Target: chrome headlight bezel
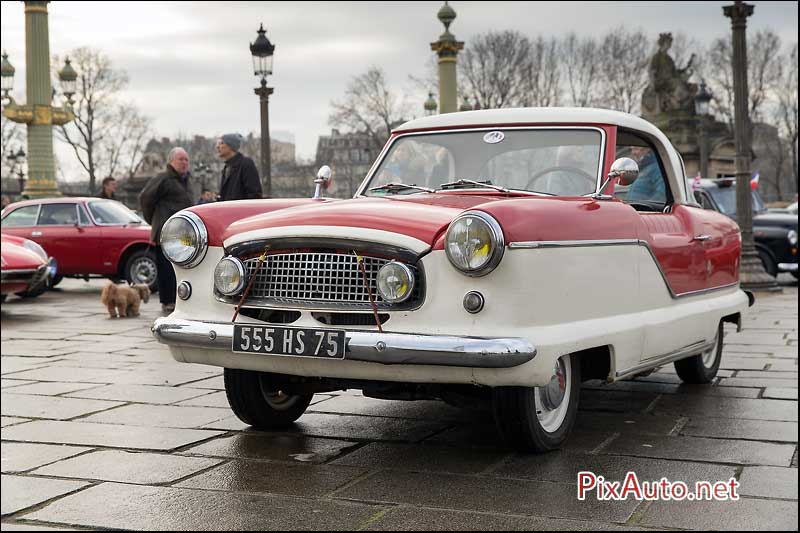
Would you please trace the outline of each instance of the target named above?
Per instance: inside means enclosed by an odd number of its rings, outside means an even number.
[[[495,269],[499,264],[504,254],[505,244],[502,228],[495,218],[487,213],[480,211],[467,211],[458,216],[449,226],[445,236],[444,246],[446,255],[451,264],[461,273],[473,277],[479,277],[487,275]],[[488,255],[487,261],[479,267],[475,268],[470,268],[466,265],[462,265],[455,259],[451,255],[450,248],[453,229],[456,224],[470,218],[476,220],[488,227],[490,234],[490,243],[491,249]]]
[[[222,258],[215,267],[213,277],[213,283],[216,291],[225,296],[233,296],[239,293],[243,290],[246,283],[246,273],[244,265],[238,258],[229,255]],[[229,289],[223,290],[218,284],[218,270],[225,262],[233,264],[239,275],[239,281],[233,289]]]
[[[385,302],[391,304],[398,304],[406,301],[412,296],[416,281],[412,269],[405,264],[395,261],[390,261],[380,268],[376,277],[376,286],[379,293]],[[401,272],[405,275],[408,285],[405,295],[395,299],[389,298],[381,289],[381,282],[382,274],[384,277],[390,268],[399,268]]]
[[[798,241],[798,235],[797,231],[793,230],[790,230],[787,235],[787,239],[791,246],[793,246],[797,245]]]
[[[208,236],[206,227],[201,218],[194,213],[189,211],[181,211],[170,217],[162,227],[159,240],[164,254],[173,264],[186,268],[191,268],[196,266],[201,263],[205,256],[208,248]],[[179,219],[187,222],[192,230],[194,241],[196,245],[195,251],[185,260],[177,261],[168,254],[163,242],[163,236],[168,225],[173,221]]]

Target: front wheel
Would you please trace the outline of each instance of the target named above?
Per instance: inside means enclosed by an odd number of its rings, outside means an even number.
[[[135,252],[129,257],[125,265],[123,273],[126,280],[134,284],[146,284],[149,288],[151,293],[157,292],[158,286],[157,268],[155,255],[152,251],[143,249]]]
[[[493,391],[493,412],[498,429],[505,442],[517,451],[542,453],[559,448],[569,435],[576,419],[580,392],[580,361],[577,356],[565,355],[558,359],[553,369],[553,373],[548,384],[541,387],[496,387]]]
[[[277,429],[289,426],[302,415],[310,404],[313,394],[288,394],[271,386],[264,373],[253,371],[225,368],[224,373],[224,379],[226,394],[231,408],[236,416],[243,422],[259,429]]]
[[[708,384],[716,377],[721,361],[723,342],[723,323],[720,322],[713,346],[700,354],[674,362],[674,366],[677,374],[685,383],[694,384]]]

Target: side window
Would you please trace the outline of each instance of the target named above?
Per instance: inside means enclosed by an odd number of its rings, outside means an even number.
[[[82,205],[78,204],[78,208],[79,220],[81,226],[88,226],[92,225],[84,208]]]
[[[642,137],[621,130],[618,137],[616,158],[629,157],[639,164],[639,175],[636,181],[628,187],[615,186],[615,193],[618,198],[626,203],[631,204],[639,211],[654,211],[661,212],[668,202],[671,196],[668,191],[667,182],[660,157],[654,147]]]
[[[705,192],[696,190],[694,193],[695,198],[700,205],[703,209],[716,210],[713,204],[708,196]]]
[[[75,203],[66,203],[62,204],[42,204],[38,222],[38,225],[75,225],[78,221]]]
[[[31,206],[22,207],[15,210],[8,214],[2,221],[2,227],[10,227],[33,226],[36,224],[36,220],[39,208],[39,205],[29,205]]]

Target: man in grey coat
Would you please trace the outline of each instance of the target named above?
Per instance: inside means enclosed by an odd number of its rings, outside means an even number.
[[[173,267],[162,251],[159,241],[162,227],[169,217],[181,210],[194,205],[192,194],[188,183],[189,173],[189,158],[187,153],[183,148],[177,147],[169,151],[167,169],[150,180],[139,195],[139,202],[145,219],[151,226],[151,240],[157,244],[155,249],[156,255],[159,295],[163,313],[168,313],[174,311],[176,295],[176,280]]]

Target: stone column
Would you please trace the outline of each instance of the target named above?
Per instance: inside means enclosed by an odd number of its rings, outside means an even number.
[[[440,36],[438,41],[431,43],[431,49],[437,53],[438,57],[439,91],[439,113],[446,113],[458,111],[457,91],[457,53],[464,48],[464,43],[457,41],[454,35],[449,32],[449,26],[456,17],[455,12],[446,1],[444,6],[438,11],[437,18],[445,25],[445,32]]]
[[[746,34],[747,18],[753,14],[753,6],[737,0],[733,5],[723,7],[724,15],[732,19],[734,102],[735,114],[734,118],[736,154],[735,159],[737,198],[737,221],[740,227],[742,236],[742,253],[740,267],[740,280],[742,287],[756,289],[770,289],[778,287],[776,281],[764,271],[763,265],[755,248],[752,227],[752,218],[750,153],[751,149],[750,124],[748,113],[748,94]]]

